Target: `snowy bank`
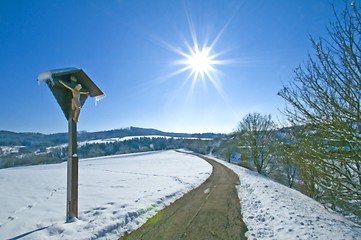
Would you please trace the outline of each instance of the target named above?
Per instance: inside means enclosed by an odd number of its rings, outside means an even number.
[[[206,180],[212,171],[212,166],[197,157],[172,151],[114,156],[81,160],[79,164],[79,218],[69,223],[65,223],[66,181],[66,163],[46,165],[0,169],[0,239],[16,238],[27,239],[116,239],[129,231],[136,229],[157,212]]]
[[[258,239],[266,240],[271,239],[277,240],[302,239],[335,239],[339,240],[344,239],[361,239],[361,226],[357,225],[338,214],[325,209],[321,204],[297,191],[275,182],[270,179],[250,170],[220,160],[214,159],[233,170],[240,177],[240,184],[237,188],[240,200],[243,219],[248,228],[247,236],[249,240]]]

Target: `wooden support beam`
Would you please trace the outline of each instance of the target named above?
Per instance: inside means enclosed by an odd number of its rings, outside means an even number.
[[[78,218],[78,167],[77,144],[77,124],[71,117],[68,121],[68,147],[67,178],[67,205],[66,220],[68,221],[74,217]]]

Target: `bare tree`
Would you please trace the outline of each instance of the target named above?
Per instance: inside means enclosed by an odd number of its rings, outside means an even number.
[[[271,115],[262,115],[258,113],[251,113],[246,115],[240,123],[237,130],[238,136],[242,143],[243,147],[246,147],[248,154],[253,162],[256,168],[257,172],[261,174],[265,174],[269,162],[271,158],[271,145],[272,141],[271,137],[272,131],[275,127],[275,123],[271,120]]]
[[[237,147],[236,142],[233,138],[235,137],[231,137],[231,139],[227,139],[229,140],[223,142],[222,147],[223,151],[222,152],[223,156],[226,158],[227,162],[231,162],[232,157],[234,157],[237,152]]]
[[[283,183],[284,173],[286,176],[286,183],[291,189],[294,185],[298,171],[298,148],[294,145],[296,145],[297,139],[294,133],[296,129],[290,128],[284,128],[279,130],[276,136],[275,142],[276,146],[275,157],[279,166],[279,171],[281,175],[281,180]]]
[[[288,104],[285,113],[292,123],[305,126],[302,139],[307,144],[303,144],[303,161],[317,173],[316,184],[325,204],[329,205],[335,209],[340,209],[344,212],[352,213],[360,218],[361,214],[361,90],[361,20],[360,7],[354,2],[348,5],[346,0],[346,8],[340,15],[334,9],[336,20],[328,26],[328,38],[311,39],[316,55],[310,55],[307,62],[295,70],[294,82],[282,88],[279,94]]]

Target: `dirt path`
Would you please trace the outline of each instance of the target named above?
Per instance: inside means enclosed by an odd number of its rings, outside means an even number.
[[[121,240],[142,239],[152,240],[153,239],[208,239],[246,239],[244,235],[247,229],[242,219],[239,200],[235,187],[239,182],[239,178],[234,172],[222,165],[210,159],[201,157],[213,166],[213,171],[211,175],[202,185],[188,193],[168,207],[164,209],[146,222],[142,227],[128,235],[122,237]]]

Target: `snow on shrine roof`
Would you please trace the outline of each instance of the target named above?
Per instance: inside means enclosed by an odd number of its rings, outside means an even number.
[[[60,75],[70,73],[68,74],[73,73],[78,71],[82,71],[82,69],[75,68],[73,67],[69,67],[71,68],[55,69],[40,73],[37,79],[38,79],[38,82],[41,82],[47,80],[52,80],[52,77],[55,75]]]
[[[68,67],[70,68],[55,69],[43,72],[39,74],[37,79],[40,85],[41,81],[45,81],[50,80],[52,86],[53,84],[54,86],[54,79],[52,78],[64,75],[74,75],[82,85],[87,87],[89,91],[89,95],[96,98],[96,101],[98,101],[105,97],[105,95],[94,83],[85,72],[81,69],[73,67]]]

